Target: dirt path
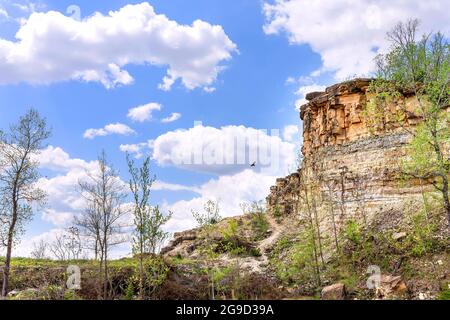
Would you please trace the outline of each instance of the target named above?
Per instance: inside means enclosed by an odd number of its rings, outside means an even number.
[[[263,256],[267,258],[266,252],[268,248],[270,248],[279,237],[281,233],[282,229],[281,225],[276,222],[274,218],[270,215],[267,215],[267,219],[269,223],[272,234],[267,238],[261,241],[259,245],[258,244],[258,248]]]
[[[267,252],[270,247],[273,246],[280,236],[282,232],[282,226],[276,222],[272,216],[268,215],[267,218],[270,226],[269,228],[272,232],[270,236],[259,243],[257,247],[262,255],[257,258],[252,257],[246,258],[241,261],[241,267],[248,270],[252,270],[252,272],[263,273],[265,270],[269,262],[268,252]]]

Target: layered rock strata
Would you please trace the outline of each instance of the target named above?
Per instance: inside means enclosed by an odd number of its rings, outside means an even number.
[[[430,185],[423,185],[418,181],[410,181],[404,183],[399,172],[400,162],[405,157],[405,148],[410,139],[410,133],[421,119],[414,112],[417,101],[414,95],[406,93],[396,101],[389,104],[384,112],[383,126],[375,128],[366,107],[371,95],[368,91],[371,79],[357,79],[328,87],[325,92],[316,92],[306,95],[309,102],[300,108],[300,117],[303,121],[303,146],[302,151],[305,162],[310,164],[314,168],[305,172],[303,168],[284,178],[278,179],[275,186],[271,188],[267,201],[269,210],[276,215],[288,215],[296,213],[301,196],[300,191],[304,179],[316,183],[319,189],[322,205],[325,201],[335,209],[349,217],[354,216],[363,209],[369,218],[378,212],[390,210],[402,210],[405,204],[418,198],[423,190],[430,189]],[[405,111],[402,121],[397,121],[398,109]],[[322,210],[330,211],[329,207]]]

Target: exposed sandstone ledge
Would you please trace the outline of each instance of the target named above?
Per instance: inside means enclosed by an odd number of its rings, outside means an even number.
[[[321,176],[321,194],[330,193],[325,185],[333,185],[337,188],[331,193],[332,200],[335,204],[341,200],[339,193],[345,193],[345,209],[349,217],[356,215],[362,202],[367,209],[367,214],[372,217],[380,211],[401,210],[405,203],[417,199],[421,192],[431,186],[421,186],[413,181],[407,185],[401,182],[398,172],[399,161],[405,156],[405,148],[411,136],[401,126],[413,128],[421,119],[413,112],[417,103],[415,97],[406,91],[400,99],[388,107],[386,125],[383,130],[374,132],[367,123],[364,109],[370,97],[368,90],[371,80],[359,78],[334,85],[321,92],[310,93],[306,97],[309,102],[300,108],[300,117],[303,121],[303,153],[305,160],[315,164],[317,168],[315,173]],[[274,214],[289,215],[297,210],[302,171],[299,170],[285,178],[277,179],[276,185],[272,187],[267,198],[268,209]],[[408,110],[402,126],[388,115],[398,111],[400,105]],[[342,179],[342,170],[346,171]],[[324,212],[330,209],[322,208]]]
[[[174,233],[173,239],[167,246],[162,249],[160,253],[164,255],[172,251],[173,251],[182,244],[187,242],[192,243],[197,239],[198,235],[198,229],[192,229],[194,230],[183,231],[185,232]]]
[[[320,148],[328,146],[339,145],[361,139],[371,136],[371,132],[363,116],[363,111],[370,95],[367,91],[372,79],[359,78],[357,79],[337,84],[327,88],[324,92],[315,92],[311,93],[306,96],[308,103],[300,107],[300,117],[304,123],[303,139],[304,141],[302,152],[306,156],[310,155]],[[402,99],[408,110],[413,110],[416,103],[415,98],[409,94],[405,94]],[[405,125],[415,125],[419,120],[417,115],[412,112],[408,112]],[[389,121],[385,129],[389,132],[399,130],[400,125],[395,121]],[[397,105],[393,105],[393,114]]]
[[[409,135],[404,133],[393,133],[382,136],[373,136],[340,145],[326,146],[315,152],[316,161],[321,163],[321,175],[323,184],[332,184],[336,185],[334,192],[337,197],[341,175],[341,171],[344,167],[346,172],[343,182],[346,195],[347,207],[349,213],[355,210],[358,200],[364,201],[372,213],[383,208],[387,208],[392,205],[403,201],[403,198],[419,194],[418,186],[406,186],[401,184],[396,168],[399,160],[404,156],[404,148],[409,140]],[[299,192],[301,185],[301,168],[298,171],[284,178],[278,178],[275,186],[271,187],[271,192],[267,199],[268,208],[272,211],[278,210],[278,214],[288,215],[294,212],[296,203],[299,198]],[[324,186],[322,192],[328,192]],[[363,199],[354,199],[358,196]],[[358,188],[363,189],[358,192]]]

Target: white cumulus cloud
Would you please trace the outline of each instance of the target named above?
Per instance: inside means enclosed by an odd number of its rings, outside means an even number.
[[[221,175],[235,173],[250,167],[251,163],[256,163],[255,170],[276,173],[280,175],[286,174],[286,170],[295,162],[295,145],[282,139],[279,130],[260,130],[243,126],[225,126],[220,128],[198,125],[187,130],[170,131],[154,139],[152,157],[160,166],[174,166],[185,169]]]
[[[311,84],[309,85],[301,85],[297,90],[295,93],[298,98],[295,103],[296,107],[296,109],[298,109],[303,105],[307,103],[306,96],[308,93],[317,92],[324,92],[326,88],[327,87],[322,85],[316,84]]]
[[[233,52],[237,51],[236,45],[229,39],[222,27],[197,19],[190,25],[180,24],[162,14],[157,14],[148,2],[138,4],[127,5],[116,11],[111,11],[107,14],[96,13],[81,20],[74,19],[56,11],[40,12],[33,12],[28,18],[23,20],[16,34],[16,42],[0,38],[0,84],[8,84],[24,82],[35,84],[47,84],[61,81],[76,80],[102,83],[107,89],[120,85],[127,85],[133,82],[133,78],[124,68],[129,65],[144,65],[167,66],[167,73],[162,82],[161,88],[168,91],[178,79],[188,89],[211,87],[224,67],[222,63],[232,58]]]
[[[240,207],[240,203],[263,200],[269,194],[270,188],[275,182],[277,177],[263,174],[248,169],[233,175],[229,175],[221,176],[216,179],[212,179],[195,189],[199,195],[189,200],[182,200],[170,204],[166,203],[162,206],[164,210],[173,212],[172,218],[165,227],[169,232],[176,232],[195,227],[196,223],[192,216],[191,210],[202,211],[204,205],[208,200],[219,201],[220,213],[222,217],[228,217],[242,214]]]
[[[3,18],[7,18],[9,17],[8,13],[4,8],[0,7],[0,19]]]
[[[161,122],[164,123],[169,123],[179,120],[181,118],[181,114],[179,113],[172,113],[171,115],[167,117],[162,119]]]
[[[334,72],[336,79],[340,80],[357,75],[370,75],[374,68],[373,60],[376,55],[386,50],[388,45],[385,35],[396,23],[412,18],[421,19],[424,32],[440,30],[448,34],[450,27],[450,13],[448,0],[433,0],[429,1],[415,0],[338,0],[334,1],[322,0],[274,0],[265,2],[263,8],[266,19],[264,30],[266,34],[286,34],[291,44],[308,44],[314,52],[320,54],[323,62],[321,72]],[[316,71],[315,75],[321,73]]]
[[[137,122],[143,122],[148,121],[152,119],[152,111],[157,111],[161,110],[161,105],[157,103],[150,103],[143,105],[130,109],[127,116],[130,119]]]
[[[43,220],[51,223],[56,226],[60,226],[60,227],[69,225],[72,221],[74,214],[73,212],[59,212],[53,209],[46,209],[42,214],[42,218]]]
[[[90,162],[86,162],[85,160],[74,158],[70,158],[69,154],[59,147],[49,146],[47,148],[40,152],[36,159],[39,162],[40,168],[46,169],[57,172],[65,172],[76,169],[81,171],[86,170],[90,170],[94,169],[96,165],[95,161]]]
[[[283,130],[283,136],[284,140],[295,143],[299,141],[300,140],[299,135],[300,130],[298,125],[287,125]]]
[[[101,136],[105,136],[114,134],[123,135],[130,135],[135,133],[135,131],[126,125],[121,123],[115,123],[113,124],[109,124],[102,128],[96,129],[87,129],[84,134],[84,138],[89,139],[93,139],[96,137]]]
[[[149,154],[151,149],[153,148],[154,141],[152,140],[148,140],[147,142],[132,144],[123,144],[119,146],[120,151],[132,154],[138,159],[142,157],[145,153]]]
[[[199,188],[195,187],[178,184],[163,182],[165,181],[156,180],[152,186],[152,189],[158,191],[188,191],[196,193],[200,193],[201,192]]]
[[[47,204],[48,209],[54,210],[46,213],[43,218],[48,221],[59,221],[55,216],[60,213],[64,215],[68,217],[67,213],[74,213],[83,208],[83,200],[79,192],[79,180],[87,177],[87,172],[96,172],[98,169],[98,161],[86,161],[82,159],[72,158],[62,149],[58,147],[49,146],[38,155],[37,160],[41,169],[49,170],[54,175],[51,177],[42,177],[38,182],[38,186],[42,189],[46,191],[48,195]]]

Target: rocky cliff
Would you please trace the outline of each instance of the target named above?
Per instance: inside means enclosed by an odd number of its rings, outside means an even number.
[[[303,122],[303,146],[302,151],[305,163],[311,164],[309,170],[301,169],[287,177],[279,179],[267,198],[267,203],[271,212],[277,215],[290,215],[297,210],[302,179],[317,184],[322,200],[327,198],[328,205],[334,205],[335,210],[345,214],[345,218],[355,217],[362,209],[369,220],[375,213],[391,210],[400,210],[409,200],[413,201],[430,186],[411,181],[404,183],[399,172],[399,163],[405,154],[405,147],[410,138],[409,132],[421,119],[413,112],[416,101],[414,95],[406,93],[396,101],[391,103],[385,113],[382,126],[374,127],[372,120],[365,110],[371,95],[368,90],[371,79],[356,79],[331,86],[324,92],[314,92],[307,95],[309,102],[300,108],[300,117]],[[407,111],[401,122],[396,118],[399,108]]]

